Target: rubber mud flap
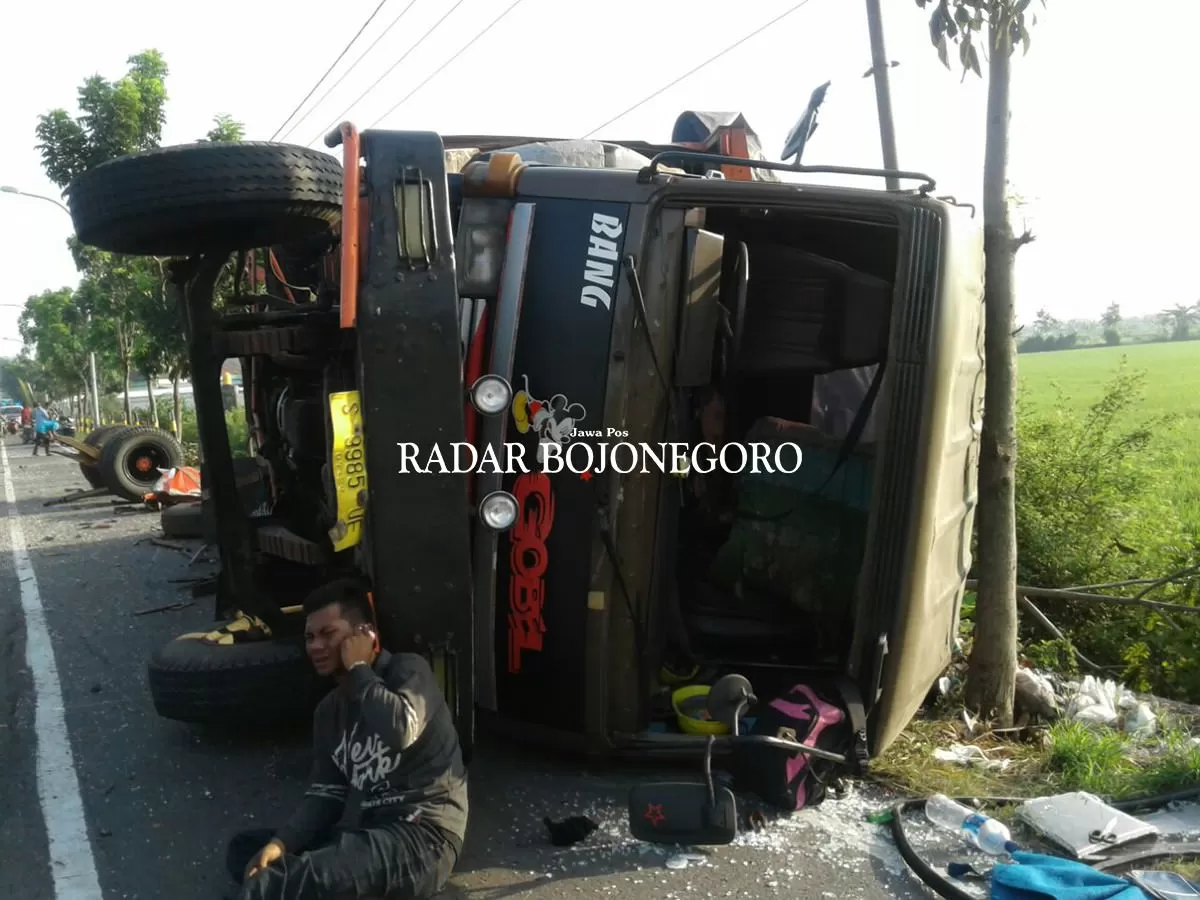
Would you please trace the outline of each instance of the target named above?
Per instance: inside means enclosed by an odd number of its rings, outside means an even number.
[[[204,142],[156,149],[111,160],[77,176],[65,192],[78,239],[83,243],[112,253],[155,256],[187,256],[211,252],[227,252],[291,243],[325,232],[340,219],[342,200],[342,168],[339,159],[327,153],[294,145],[259,142],[221,143]]]
[[[227,645],[213,645],[189,636],[173,639],[153,654],[147,664],[148,681],[155,710],[163,718],[193,724],[248,726],[298,723],[308,718],[330,685],[316,674],[305,653],[302,636],[297,636]]]

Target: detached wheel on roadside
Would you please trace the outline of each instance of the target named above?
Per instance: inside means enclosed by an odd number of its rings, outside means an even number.
[[[178,441],[169,433],[149,427],[125,427],[105,437],[97,467],[105,485],[111,493],[128,500],[139,500],[153,489],[161,474],[159,470],[182,466],[184,462],[184,453]]]
[[[205,536],[204,517],[201,501],[183,502],[165,508],[160,515],[161,526],[165,536],[183,538],[200,538]]]
[[[251,249],[301,241],[326,232],[341,216],[343,179],[341,162],[331,154],[294,145],[261,142],[215,143],[206,142],[155,149],[107,161],[77,176],[66,190],[70,212],[79,241],[106,251],[129,255],[180,256]]]
[[[83,439],[83,443],[93,448],[100,449],[107,437],[127,426],[119,425],[110,425],[94,429]],[[79,465],[82,475],[92,488],[97,489],[106,487],[98,467],[98,463],[82,462]]]
[[[302,635],[255,640],[237,640],[254,626],[245,617],[209,635],[185,635],[172,640],[153,654],[148,663],[148,680],[155,710],[163,718],[193,724],[228,725],[292,724],[307,720],[331,684],[317,676],[305,653]]]

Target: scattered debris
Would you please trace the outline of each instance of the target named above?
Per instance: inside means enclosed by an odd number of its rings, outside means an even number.
[[[977,765],[987,769],[1002,771],[1008,768],[1011,763],[1011,759],[993,759],[989,757],[985,750],[977,746],[958,743],[954,743],[947,748],[934,748],[933,753],[934,758],[940,761],[966,766]]]
[[[132,612],[130,616],[142,616],[164,612],[175,611],[193,606],[193,602],[178,602],[170,604],[146,609],[138,611]]]
[[[149,539],[150,544],[160,547],[186,553],[190,553],[190,548],[180,544],[160,538],[154,537]]]
[[[202,496],[200,470],[190,465],[166,470],[160,469],[161,476],[155,485],[153,490],[144,496],[142,502],[147,510],[156,511],[164,507],[183,502],[197,502]]]
[[[1108,848],[1159,833],[1154,825],[1133,817],[1105,803],[1098,797],[1087,792],[1076,791],[1031,799],[1017,808],[1017,816],[1037,832],[1081,859],[1097,854]]]
[[[551,842],[554,846],[563,847],[574,845],[586,839],[599,828],[598,823],[586,816],[578,815],[569,817],[558,822],[552,821],[549,817],[545,817],[543,821],[550,835]]]
[[[1112,680],[1102,681],[1089,674],[1077,685],[1068,685],[1076,688],[1067,705],[1066,713],[1067,717],[1086,724],[1119,728],[1130,734],[1141,736],[1152,736],[1157,728],[1157,718],[1147,703],[1138,700],[1136,696],[1126,688]]]
[[[109,494],[107,488],[98,488],[91,490],[78,490],[72,491],[62,497],[52,499],[44,502],[42,506],[47,507],[74,502],[78,500],[99,497]]]
[[[1014,703],[1017,713],[1024,712],[1049,721],[1057,719],[1061,713],[1053,683],[1045,676],[1030,668],[1019,668],[1015,674],[1015,692]]]

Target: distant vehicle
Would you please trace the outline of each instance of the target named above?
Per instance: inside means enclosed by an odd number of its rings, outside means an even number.
[[[0,407],[0,420],[5,421],[15,420],[19,423],[23,407],[20,405],[4,405]]]

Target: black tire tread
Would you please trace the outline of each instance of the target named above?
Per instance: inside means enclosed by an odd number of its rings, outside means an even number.
[[[127,426],[119,425],[109,425],[96,428],[83,438],[83,444],[99,449],[110,434]],[[97,463],[89,463],[80,461],[79,465],[82,475],[92,488],[98,489],[106,486]]]
[[[322,232],[341,217],[342,169],[339,159],[327,153],[295,145],[261,142],[217,143],[203,142],[160,148],[111,160],[76,177],[66,191],[76,234],[82,242],[110,252],[137,255],[178,256],[249,249],[302,240]]]
[[[328,686],[317,677],[305,654],[302,637],[287,637],[273,640],[229,646],[211,646],[194,639],[171,641],[154,653],[147,663],[147,676],[156,713],[167,719],[196,724],[225,724],[299,721],[309,716]]]
[[[116,477],[123,449],[140,438],[151,435],[162,438],[169,456],[168,467],[178,467],[183,465],[184,457],[182,446],[174,436],[162,430],[144,426],[128,426],[106,437],[102,447],[98,467],[106,485],[111,493],[129,500],[140,500],[143,493],[136,493]]]
[[[204,520],[201,502],[188,502],[179,503],[165,508],[160,515],[160,522],[164,536],[184,538],[198,538],[204,536]]]

